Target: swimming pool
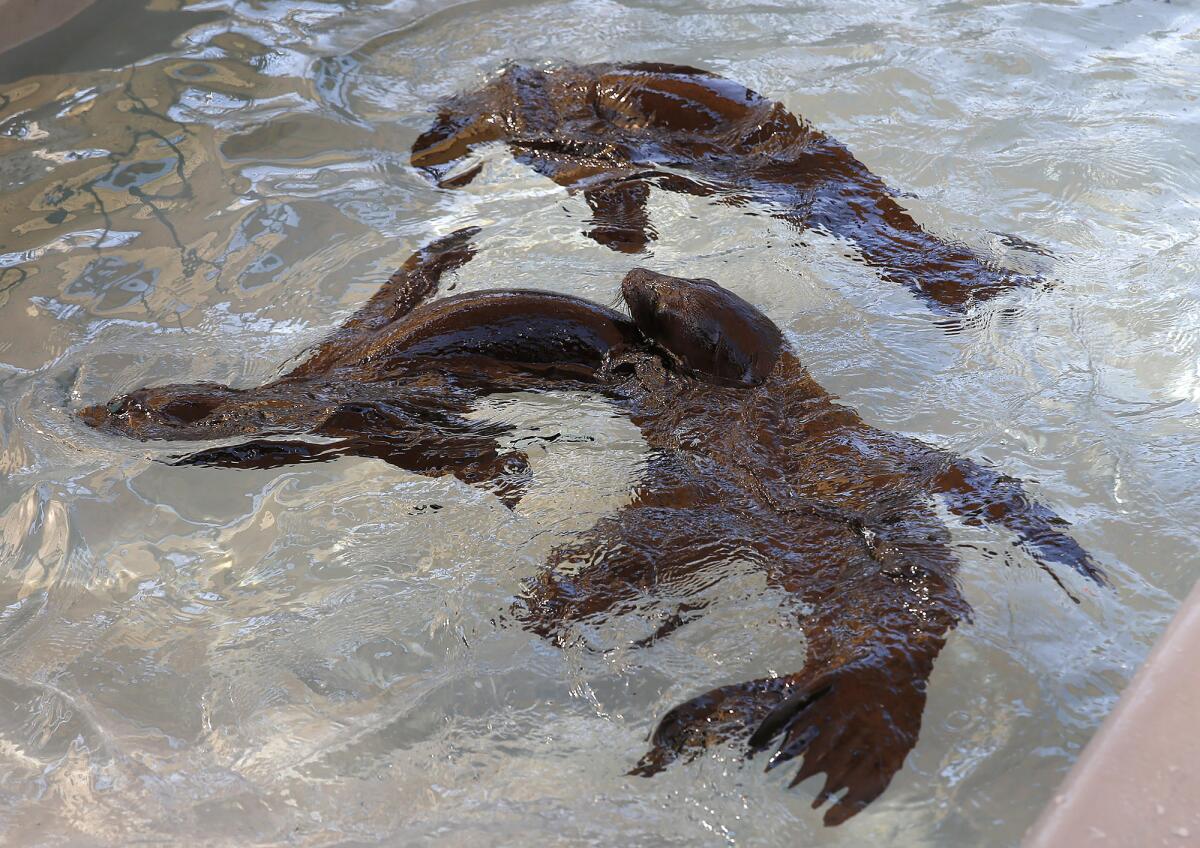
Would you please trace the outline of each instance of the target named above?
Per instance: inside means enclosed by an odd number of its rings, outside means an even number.
[[[0,829],[13,844],[123,844],[130,837],[218,844],[451,843],[1016,845],[1194,580],[1200,415],[1200,264],[1195,79],[1200,16],[1175,4],[627,2],[121,3],[86,28],[62,29],[0,69]],[[562,291],[609,303],[630,266],[716,279],[770,314],[820,382],[875,425],[995,463],[1063,515],[1112,577],[1112,592],[1072,582],[1076,606],[1020,552],[991,557],[983,546],[1008,541],[950,520],[975,621],[955,631],[933,674],[920,742],[884,797],[842,827],[827,830],[809,808],[818,780],[787,791],[788,768],[766,774],[732,745],[649,780],[625,776],[664,710],[708,688],[794,667],[804,652],[786,602],[754,571],[731,561],[705,615],[645,650],[631,645],[655,628],[660,605],[594,629],[561,651],[516,626],[510,605],[551,549],[622,504],[647,452],[635,427],[595,396],[564,394],[492,397],[475,415],[514,422],[532,457],[533,489],[516,512],[451,478],[425,479],[364,458],[265,472],[170,467],[159,461],[188,446],[120,441],[85,429],[70,412],[145,383],[208,379],[248,386],[269,378],[353,311],[417,245],[468,224],[482,227],[480,254],[456,276],[454,292],[512,285]],[[980,307],[964,327],[949,326],[830,239],[696,198],[656,192],[649,202],[661,238],[640,258],[613,253],[586,239],[588,205],[494,149],[472,186],[440,191],[409,166],[408,151],[438,98],[472,86],[506,62],[653,60],[705,66],[777,99],[848,145],[931,230],[1054,281],[1052,288],[1014,292]]]

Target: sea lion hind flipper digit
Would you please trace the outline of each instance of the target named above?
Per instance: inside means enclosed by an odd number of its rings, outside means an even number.
[[[753,753],[764,749],[794,720],[797,715],[829,691],[829,686],[801,686],[790,694],[768,713],[748,740],[749,750]],[[795,750],[782,757],[773,757],[768,764],[769,769],[798,754],[801,750]]]

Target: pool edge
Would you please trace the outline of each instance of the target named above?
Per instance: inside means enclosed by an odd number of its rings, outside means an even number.
[[[54,3],[40,2],[36,0],[0,0],[0,14],[5,20],[5,25],[0,31],[0,54],[28,42],[53,30],[72,19],[93,4],[94,0],[60,0]]]
[[[1200,734],[1195,726],[1200,713],[1200,583],[1196,584],[1111,712],[1096,733],[1024,839],[1023,848],[1058,848],[1062,846],[1194,846],[1200,843]]]

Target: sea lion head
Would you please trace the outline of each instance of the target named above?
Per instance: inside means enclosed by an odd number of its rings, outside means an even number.
[[[214,383],[180,384],[139,389],[116,397],[106,403],[87,407],[78,412],[80,419],[93,428],[139,440],[210,438],[223,435],[220,424],[224,417],[220,411],[238,393],[229,387]]]
[[[755,385],[763,381],[773,368],[782,350],[783,340],[780,330],[770,319],[748,302],[709,279],[688,279],[669,276],[636,267],[622,281],[622,294],[636,324],[643,334],[663,348],[682,366],[695,375],[718,383],[738,385]]]
[[[441,102],[433,125],[416,139],[411,150],[411,165],[426,172],[440,187],[460,187],[471,182],[483,167],[481,161],[456,174],[450,174],[475,148],[488,143],[530,134],[537,136],[555,125],[554,110],[544,95],[548,76],[544,70],[508,64],[477,90],[448,97]]]

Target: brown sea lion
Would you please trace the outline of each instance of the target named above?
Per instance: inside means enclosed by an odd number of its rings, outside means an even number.
[[[143,388],[77,413],[91,427],[141,440],[203,440],[255,435],[249,442],[199,451],[179,459],[177,464],[262,468],[352,455],[378,457],[407,470],[432,476],[450,475],[491,488],[510,506],[518,501],[527,464],[523,452],[499,453],[495,439],[512,428],[464,417],[481,394],[555,385],[596,387],[597,373],[613,350],[641,342],[634,324],[617,312],[579,298],[550,292],[497,290],[466,294],[418,305],[437,290],[440,276],[461,266],[475,254],[469,239],[478,231],[470,227],[436,241],[415,253],[375,296],[288,374],[257,388],[237,389],[214,383],[180,384]],[[278,438],[284,434],[317,436],[321,439]]]
[[[1031,500],[1019,482],[962,457],[868,425],[818,386],[766,316],[710,280],[681,280],[637,268],[626,277],[621,288],[637,326],[666,352],[661,357],[627,350],[618,395],[654,453],[630,504],[551,556],[550,567],[529,586],[520,617],[538,633],[561,640],[571,622],[598,620],[632,608],[645,593],[694,585],[697,572],[733,559],[759,564],[771,582],[797,599],[808,654],[803,668],[791,674],[721,687],[670,710],[654,732],[652,748],[633,773],[651,775],[681,755],[691,758],[708,745],[745,733],[752,752],[782,739],[767,768],[803,756],[792,785],[823,771],[827,780],[813,807],[845,791],[825,813],[825,824],[840,824],[882,793],[918,739],[928,677],[950,629],[970,612],[953,579],[957,563],[947,530],[934,505],[935,496],[967,523],[991,523],[1011,532],[1040,565],[1058,562],[1100,583],[1104,576],[1052,511]],[[652,638],[664,636],[703,606],[687,601]]]
[[[510,506],[520,498],[524,455],[498,452],[495,439],[508,428],[463,417],[481,393],[572,386],[603,392],[627,411],[654,452],[631,504],[552,555],[548,569],[529,589],[522,618],[534,631],[554,639],[581,617],[616,615],[640,596],[734,557],[761,564],[771,581],[814,610],[802,618],[808,661],[796,674],[719,688],[679,706],[665,715],[637,772],[646,775],[728,736],[749,731],[752,750],[784,737],[770,767],[804,754],[796,782],[824,770],[828,782],[817,803],[846,788],[824,819],[831,825],[846,819],[883,791],[917,739],[928,673],[949,629],[969,611],[951,579],[956,565],[946,529],[928,500],[935,494],[966,520],[1008,527],[1040,563],[1061,562],[1098,581],[1100,573],[1051,511],[1030,501],[1020,485],[972,462],[863,424],[854,412],[838,405],[811,379],[767,316],[711,281],[678,279],[636,269],[621,287],[634,321],[583,300],[530,292],[482,292],[415,308],[445,274],[471,258],[470,231],[462,231],[419,250],[374,298],[289,374],[260,388],[239,390],[208,383],[142,389],[79,413],[93,427],[140,439],[195,439],[255,435],[261,438],[190,454],[180,463],[263,468],[349,455],[375,456],[423,475],[449,474],[492,489]],[[662,637],[703,606],[686,602],[655,636]],[[289,433],[325,437],[321,442],[278,438]],[[557,565],[579,565],[566,577]]]
[[[638,252],[657,236],[646,211],[651,186],[741,204],[750,199],[799,229],[816,228],[853,242],[861,258],[887,279],[903,285],[936,308],[960,312],[971,302],[985,300],[1013,287],[1033,285],[1039,280],[995,266],[964,246],[940,239],[917,224],[876,176],[843,145],[774,102],[733,81],[696,68],[656,63],[565,65],[546,70],[510,64],[478,90],[448,98],[441,107],[434,125],[413,144],[412,161],[445,187],[462,186],[476,177],[481,166],[453,172],[477,145],[502,140],[518,160],[565,187],[582,191],[594,217],[587,236],[617,251]]]

